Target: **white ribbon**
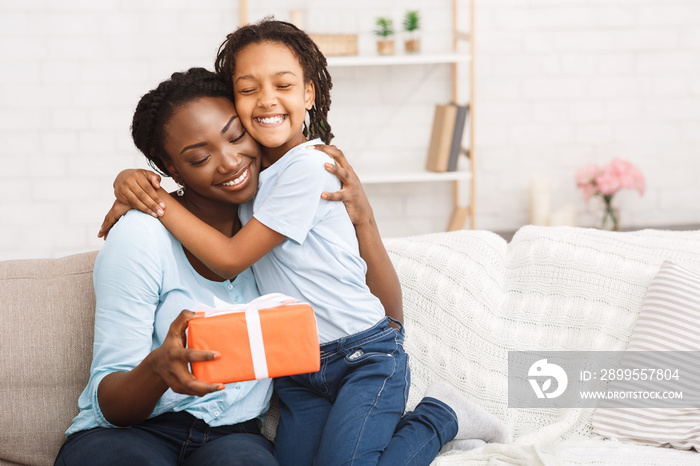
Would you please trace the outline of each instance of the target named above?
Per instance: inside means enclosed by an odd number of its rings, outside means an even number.
[[[259,309],[248,309],[245,311],[245,315],[251,352],[254,371],[256,380],[260,380],[268,378],[268,368],[260,320]]]
[[[238,312],[245,312],[245,316],[252,357],[253,366],[256,380],[268,379],[268,367],[260,320],[259,310],[262,309],[281,306],[296,303],[298,300],[280,293],[271,293],[259,297],[246,304],[240,304],[234,305],[225,310],[209,310],[204,312],[204,317],[219,315]]]

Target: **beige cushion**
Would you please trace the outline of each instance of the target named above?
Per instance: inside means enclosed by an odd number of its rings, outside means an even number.
[[[696,325],[700,319],[700,275],[669,261],[665,261],[648,288],[643,305],[629,343],[628,351],[700,351],[700,333]],[[700,410],[696,409],[631,408],[619,409],[596,409],[592,422],[594,433],[603,437],[651,445],[700,450]]]
[[[63,433],[78,412],[77,400],[88,379],[92,350],[95,300],[92,279],[92,272],[97,251],[55,259],[20,260],[0,262],[0,307],[3,313],[2,336],[0,343],[0,392],[2,396],[0,410],[0,428],[3,440],[0,444],[0,459],[24,464],[51,465],[64,439]]]

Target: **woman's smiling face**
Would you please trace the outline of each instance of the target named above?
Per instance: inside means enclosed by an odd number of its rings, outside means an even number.
[[[185,185],[188,195],[196,195],[201,198],[229,204],[241,204],[253,198],[256,192],[260,167],[260,147],[244,130],[233,103],[225,97],[200,97],[178,108],[165,126],[166,134],[164,148],[171,160],[163,161],[175,180]]]

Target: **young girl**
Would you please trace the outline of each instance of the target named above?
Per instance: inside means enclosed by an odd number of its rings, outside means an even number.
[[[444,384],[433,385],[413,412],[404,414],[410,381],[407,356],[403,349],[403,331],[391,327],[381,302],[369,291],[365,281],[365,268],[351,221],[342,205],[323,200],[321,194],[339,189],[338,180],[326,173],[321,164],[330,161],[325,154],[308,146],[329,142],[333,135],[326,117],[329,109],[331,81],[325,59],[309,36],[291,24],[267,19],[258,24],[245,26],[229,35],[220,48],[216,63],[217,71],[233,84],[234,98],[241,124],[262,147],[262,165],[256,198],[240,207],[239,215],[244,226],[230,239],[204,224],[159,190],[167,206],[160,220],[194,255],[223,277],[235,276],[251,266],[261,293],[280,292],[310,303],[315,311],[321,343],[321,369],[316,373],[277,379],[274,384],[280,401],[280,422],[275,440],[275,455],[281,464],[429,464],[445,444],[455,438],[464,439],[469,447],[484,441],[508,441],[507,426]],[[204,153],[191,163],[204,166],[210,157]]]

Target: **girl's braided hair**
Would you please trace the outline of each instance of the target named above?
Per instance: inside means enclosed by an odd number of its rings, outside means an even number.
[[[268,17],[255,24],[246,25],[229,34],[219,48],[215,64],[215,71],[221,75],[223,80],[232,86],[232,79],[235,67],[235,57],[237,53],[248,45],[268,41],[280,43],[289,47],[300,62],[304,75],[304,82],[314,82],[315,92],[315,102],[313,107],[309,112],[309,124],[304,126],[304,136],[309,139],[320,138],[325,144],[329,144],[333,137],[327,118],[331,103],[330,92],[332,85],[331,77],[327,69],[327,62],[325,57],[314,42],[306,33],[290,23],[282,21],[278,21]]]
[[[138,149],[147,157],[149,165],[164,176],[170,176],[163,162],[170,159],[164,148],[165,139],[167,135],[165,126],[178,108],[201,97],[223,97],[233,100],[231,85],[222,81],[219,75],[203,68],[192,68],[184,72],[177,72],[171,75],[170,79],[162,82],[154,89],[145,94],[140,100],[134,113],[131,128],[132,138]]]

